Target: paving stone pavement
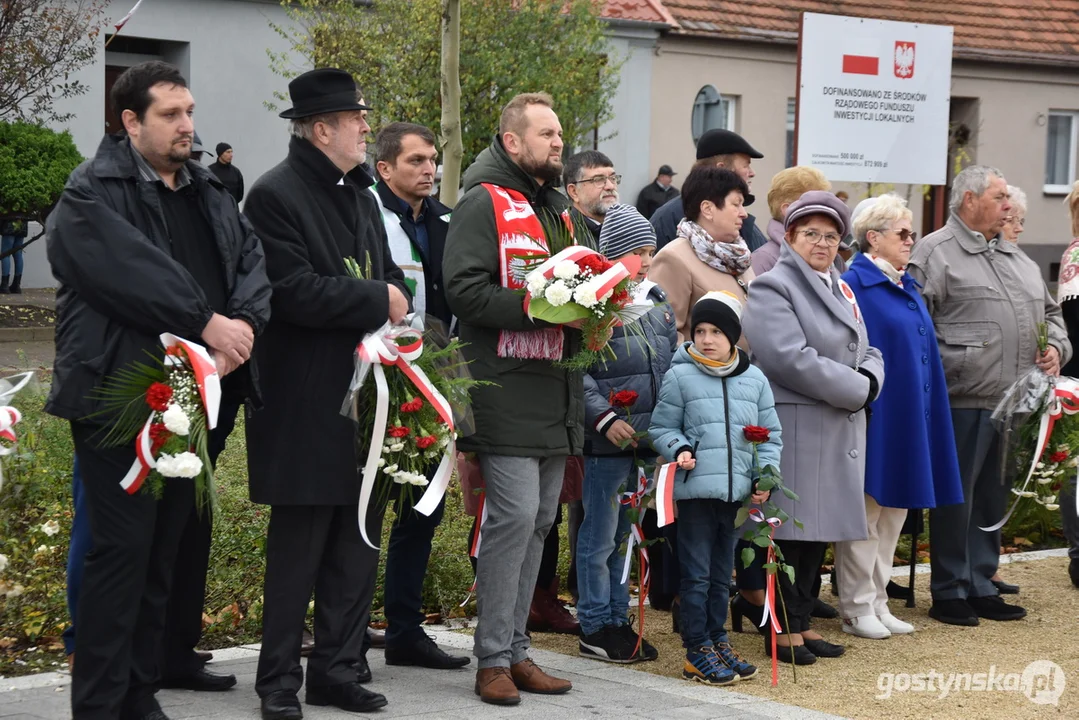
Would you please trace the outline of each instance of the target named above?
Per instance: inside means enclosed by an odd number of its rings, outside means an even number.
[[[725,720],[841,720],[835,716],[760,699],[723,688],[706,687],[618,666],[534,649],[532,656],[541,666],[573,681],[575,689],[563,696],[524,695],[521,705],[510,708],[482,704],[473,692],[474,665],[455,671],[437,671],[418,668],[385,666],[381,650],[369,654],[374,680],[367,687],[387,695],[389,706],[366,716],[379,719],[414,718],[456,720],[483,720],[501,718],[519,720],[634,719],[639,718],[664,719],[721,718]],[[247,646],[217,651],[210,667],[216,672],[235,673],[239,681],[235,689],[220,694],[169,690],[158,693],[159,701],[170,719],[209,718],[216,720],[260,720],[259,703],[253,687],[259,646]],[[70,679],[66,674],[49,673],[0,681],[0,718],[7,720],[57,720],[70,717]],[[471,653],[472,638],[466,635],[443,630],[432,633],[443,648]],[[333,708],[302,706],[307,720],[329,720],[362,716]]]

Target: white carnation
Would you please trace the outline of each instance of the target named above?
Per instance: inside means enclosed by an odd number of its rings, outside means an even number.
[[[1046,476],[1040,477],[1037,481],[1038,484],[1045,485],[1052,483],[1054,478],[1052,474]]]
[[[1046,509],[1050,511],[1054,511],[1058,510],[1060,506],[1057,504],[1050,503],[1045,505]]]
[[[543,295],[543,291],[547,284],[547,280],[542,273],[537,270],[529,274],[526,279],[528,293],[534,297],[539,297]]]
[[[425,486],[429,484],[429,482],[425,476],[418,473],[413,473],[411,480],[412,484],[418,486]]]
[[[55,535],[61,530],[59,525],[54,519],[42,524],[41,529],[43,533],[50,537]]]
[[[398,464],[394,463],[394,464],[387,466],[383,468],[383,472],[388,475],[393,476],[398,472],[399,468]]]
[[[163,476],[168,477],[195,478],[203,471],[203,465],[201,460],[196,454],[189,452],[185,452],[175,455],[163,454],[158,458],[156,470]]]
[[[587,281],[576,287],[574,291],[574,301],[586,308],[592,308],[599,302],[596,293],[596,284],[591,281]]]
[[[386,463],[385,459],[380,457],[377,462],[377,466],[380,467],[384,467]]]
[[[1043,469],[1045,466],[1044,462],[1040,462],[1035,465],[1036,469]]]
[[[407,473],[399,472],[393,475],[393,481],[398,484],[408,484]]]
[[[575,262],[566,260],[556,264],[553,271],[553,275],[557,278],[567,280],[573,278],[578,274],[579,270],[578,266]]]
[[[8,567],[9,561],[6,555],[0,554],[0,574]]]
[[[544,297],[552,306],[556,307],[564,305],[572,299],[573,291],[561,280],[557,280],[545,289]]]
[[[1045,502],[1048,503],[1055,503],[1057,500],[1057,495],[1052,495],[1044,498]]]
[[[395,443],[389,446],[390,451],[395,453],[404,450],[404,443]]]
[[[190,431],[190,420],[180,405],[172,403],[162,415],[162,419],[167,429],[174,434],[181,436],[187,436]]]

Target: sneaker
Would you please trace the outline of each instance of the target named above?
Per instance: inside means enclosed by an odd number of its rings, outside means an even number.
[[[635,662],[638,658],[635,653],[636,647],[636,635],[633,636],[633,644],[629,643],[619,628],[612,626],[605,626],[596,632],[582,636],[579,640],[579,654],[584,657],[612,663],[627,664]]]
[[[741,658],[729,643],[719,643],[714,646],[716,653],[726,666],[736,673],[740,680],[747,680],[753,677],[757,674],[757,668],[753,665]]]
[[[897,618],[889,612],[878,616],[881,624],[889,630],[893,635],[898,634],[910,634],[914,632],[914,626]]]
[[[891,636],[891,631],[874,615],[870,615],[851,618],[845,618],[842,623],[842,631],[846,633],[869,639],[885,639]]]
[[[712,646],[702,646],[696,649],[687,650],[683,671],[683,677],[688,680],[692,680],[706,684],[721,686],[734,683],[739,680],[739,676],[723,663]]]
[[[658,658],[658,651],[655,647],[642,637],[639,650],[636,657],[637,660],[647,661],[651,661]],[[628,624],[619,626],[615,628],[621,635],[629,645],[631,649],[636,648],[637,644],[638,636],[637,632],[633,629],[632,624]]]

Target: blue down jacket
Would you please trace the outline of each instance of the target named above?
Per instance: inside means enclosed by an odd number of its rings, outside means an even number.
[[[670,366],[677,344],[676,319],[663,291],[658,285],[653,285],[646,296],[655,303],[653,309],[638,321],[637,327],[627,331],[624,327],[616,327],[609,343],[617,358],[596,365],[584,377],[586,436],[585,455],[633,455],[633,447],[622,450],[607,440],[605,433],[616,419],[626,420],[626,409],[612,407],[610,400],[611,394],[626,390],[638,392],[638,400],[629,409],[629,421],[636,431],[647,431],[663,378]],[[648,443],[643,439],[639,441],[638,456],[649,456]]]
[[[770,429],[770,440],[758,447],[759,466],[773,465],[779,469],[782,447],[781,429],[770,384],[761,371],[750,363],[747,355],[739,349],[739,365],[731,375],[722,378],[706,373],[686,351],[692,343],[686,342],[678,350],[665,379],[649,430],[650,439],[661,455],[672,462],[680,450],[692,449],[696,460],[696,467],[688,472],[679,470],[675,479],[674,500],[699,499],[716,499],[739,503],[750,494],[757,473],[752,446],[744,437],[744,427],[755,425]]]

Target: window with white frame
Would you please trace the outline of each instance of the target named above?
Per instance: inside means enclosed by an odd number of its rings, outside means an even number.
[[[697,143],[706,130],[716,129],[723,129],[734,130],[736,97],[722,96],[713,85],[705,85],[698,93],[694,101],[691,119],[693,142]]]
[[[1044,193],[1068,193],[1076,179],[1076,164],[1079,142],[1079,111],[1055,111],[1048,112],[1047,133],[1047,146],[1045,170]]]
[[[796,98],[788,98],[787,105],[786,132],[786,144],[785,167],[790,169],[794,164],[794,146],[795,130],[796,108]]]

